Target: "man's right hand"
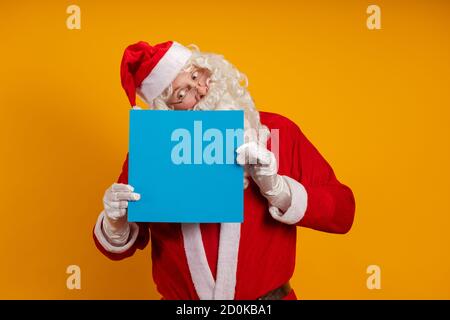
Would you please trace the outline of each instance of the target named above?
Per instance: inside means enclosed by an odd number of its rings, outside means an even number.
[[[109,219],[113,221],[122,220],[125,216],[125,219],[127,215],[128,201],[136,201],[140,199],[140,195],[138,193],[134,193],[134,188],[130,185],[118,183],[114,183],[112,186],[107,189],[104,195],[103,199],[105,216]]]
[[[107,189],[103,197],[104,209],[104,217],[102,226],[104,235],[105,235],[110,243],[117,246],[124,245],[128,239],[130,231],[130,225],[127,220],[127,210],[129,201],[136,201],[140,199],[140,195],[137,193],[133,193],[134,189],[132,186],[125,184],[115,183]]]

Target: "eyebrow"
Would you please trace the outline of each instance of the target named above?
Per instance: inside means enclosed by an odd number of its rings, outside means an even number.
[[[174,89],[173,88],[172,95],[181,87],[181,86],[182,85],[179,86]]]

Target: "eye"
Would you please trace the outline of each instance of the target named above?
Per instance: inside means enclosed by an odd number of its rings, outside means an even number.
[[[196,80],[198,78],[199,74],[199,73],[200,72],[196,71],[192,73],[192,80]]]
[[[179,91],[177,97],[180,101],[181,100],[185,97],[186,93],[186,89],[183,89]]]

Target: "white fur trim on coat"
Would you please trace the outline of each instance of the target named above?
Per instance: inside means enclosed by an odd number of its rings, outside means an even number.
[[[139,226],[135,223],[130,223],[130,235],[128,241],[122,246],[116,246],[112,244],[108,241],[107,237],[104,233],[102,228],[104,216],[104,212],[101,212],[98,218],[95,226],[94,233],[98,241],[106,251],[113,253],[121,253],[125,252],[132,247],[136,240],[139,232]]]
[[[218,262],[217,268],[216,283],[214,293],[214,300],[234,300],[235,291],[237,268],[239,246],[241,225],[240,223],[222,223],[221,225],[219,245]]]
[[[200,300],[213,300],[213,292],[215,284],[207,259],[202,240],[200,225],[197,223],[182,223],[182,231],[184,243],[184,247],[191,276],[195,288]]]
[[[272,217],[276,220],[286,224],[295,224],[299,222],[303,217],[306,211],[307,207],[307,202],[308,198],[306,190],[303,185],[299,182],[287,176],[283,176],[289,187],[292,195],[291,205],[284,214],[278,208],[273,206],[269,207],[269,211]]]
[[[197,293],[201,300],[230,300],[234,299],[236,280],[237,262],[239,247],[241,223],[222,223],[220,233],[218,259],[216,282],[214,279],[210,268],[207,259],[203,244],[200,226],[199,224],[182,224],[182,229],[185,251],[192,280]]]

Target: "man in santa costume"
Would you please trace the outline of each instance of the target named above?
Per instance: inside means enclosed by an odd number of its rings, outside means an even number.
[[[355,203],[353,193],[349,188],[338,181],[331,167],[306,137],[295,123],[280,115],[266,112],[258,112],[247,90],[247,78],[220,55],[200,52],[197,47],[187,48],[176,42],[170,41],[153,46],[141,41],[130,46],[124,52],[121,67],[121,80],[132,107],[137,109],[135,101],[137,93],[152,109],[167,110],[220,110],[229,109],[244,110],[245,143],[236,150],[238,163],[245,167],[244,190],[244,223],[131,223],[127,221],[127,211],[128,201],[139,201],[139,191],[128,185],[128,156],[125,161],[118,181],[106,190],[103,200],[104,209],[100,214],[94,229],[94,237],[97,247],[111,259],[121,259],[133,255],[136,249],[142,249],[151,241],[153,276],[158,290],[164,299],[297,299],[289,284],[295,266],[297,225],[331,233],[348,233],[354,220]],[[272,130],[278,130],[278,142],[268,133]],[[276,143],[277,156],[272,150]]]

